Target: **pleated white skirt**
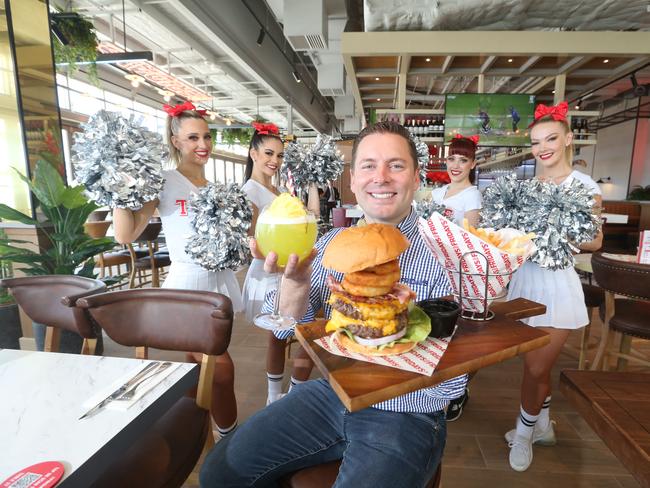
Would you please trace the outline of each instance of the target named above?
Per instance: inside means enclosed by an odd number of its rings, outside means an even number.
[[[173,262],[170,267],[167,277],[162,285],[162,288],[167,288],[191,290],[208,291],[219,293],[227,296],[231,299],[234,313],[243,311],[243,303],[241,293],[238,282],[234,273],[232,270],[215,271],[209,271],[196,264],[190,263]]]
[[[277,287],[276,275],[270,275],[264,272],[264,260],[260,259],[253,259],[249,267],[245,280],[242,293],[245,313],[247,320],[252,323],[254,317],[261,311],[266,295]]]
[[[579,278],[573,267],[555,271],[543,268],[527,260],[514,274],[509,287],[508,300],[521,297],[546,305],[548,311],[543,315],[521,320],[526,324],[536,327],[545,326],[563,329],[576,329],[587,325],[589,321],[581,283]]]

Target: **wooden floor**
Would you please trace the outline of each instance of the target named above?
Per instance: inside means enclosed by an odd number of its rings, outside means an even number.
[[[550,417],[557,422],[558,445],[551,447],[535,447],[533,464],[525,473],[517,473],[510,468],[508,462],[508,449],[502,434],[514,427],[519,410],[519,388],[522,366],[520,358],[481,370],[470,383],[470,399],[460,420],[448,424],[448,438],[443,460],[442,487],[447,488],[523,487],[566,488],[635,488],[639,486],[597,436],[570,406],[557,389],[560,369],[577,367],[577,360],[567,353],[562,353],[553,373],[554,386]],[[235,363],[237,396],[240,423],[265,405],[266,395],[265,358],[267,333],[245,323],[244,317],[237,317],[229,350]],[[105,355],[130,356],[131,351],[108,340],[105,349]],[[154,352],[151,357],[182,360],[182,354]],[[572,344],[577,342],[579,333],[575,331],[569,340]],[[198,485],[187,483],[185,488],[194,488]],[[600,326],[599,322],[593,326],[595,333]]]

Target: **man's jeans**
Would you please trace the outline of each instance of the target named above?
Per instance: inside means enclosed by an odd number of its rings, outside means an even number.
[[[424,486],[433,475],[440,461],[446,438],[446,424],[443,412],[425,414],[392,412],[369,408],[353,413],[348,412],[325,380],[307,381],[293,388],[290,394],[259,411],[229,436],[218,443],[205,459],[200,474],[201,488],[277,487],[277,479],[292,471],[344,458],[334,487],[360,487],[415,488]]]

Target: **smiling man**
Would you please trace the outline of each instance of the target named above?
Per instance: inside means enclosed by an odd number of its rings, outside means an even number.
[[[298,385],[287,395],[254,415],[230,436],[219,442],[205,460],[201,472],[201,487],[277,487],[277,480],[287,473],[343,458],[335,486],[359,486],[416,488],[424,486],[436,471],[446,441],[445,407],[464,392],[466,375],[437,385],[394,398],[353,413],[347,411],[325,379],[314,380]],[[414,192],[419,186],[416,148],[403,126],[392,123],[378,123],[365,128],[358,136],[352,151],[351,188],[364,212],[365,222],[395,225],[411,244],[398,258],[402,282],[408,284],[419,300],[448,294],[449,286],[444,271],[429,251],[418,233],[417,216],[411,208]],[[341,229],[335,229],[319,240],[311,259],[298,263],[294,254],[284,270],[280,308],[283,314],[301,318],[300,323],[313,320],[317,311],[323,307],[325,317],[330,318],[331,308],[327,303],[331,293],[325,282],[329,273],[339,282],[343,274],[326,270],[322,264],[324,250]],[[271,252],[266,260],[267,271],[274,271],[276,257]]]

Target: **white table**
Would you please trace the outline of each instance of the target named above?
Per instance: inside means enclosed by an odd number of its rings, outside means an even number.
[[[83,408],[83,403],[146,361],[133,359],[12,350],[0,350],[0,482],[21,469],[42,461],[60,461],[65,467],[65,474],[58,487],[87,487],[158,419],[189,389],[197,384],[199,369],[196,364],[181,363],[174,371],[126,411],[104,409],[90,418],[78,420],[88,408]]]
[[[363,215],[363,211],[357,206],[354,207],[346,208],[345,212],[346,218],[361,218]]]

